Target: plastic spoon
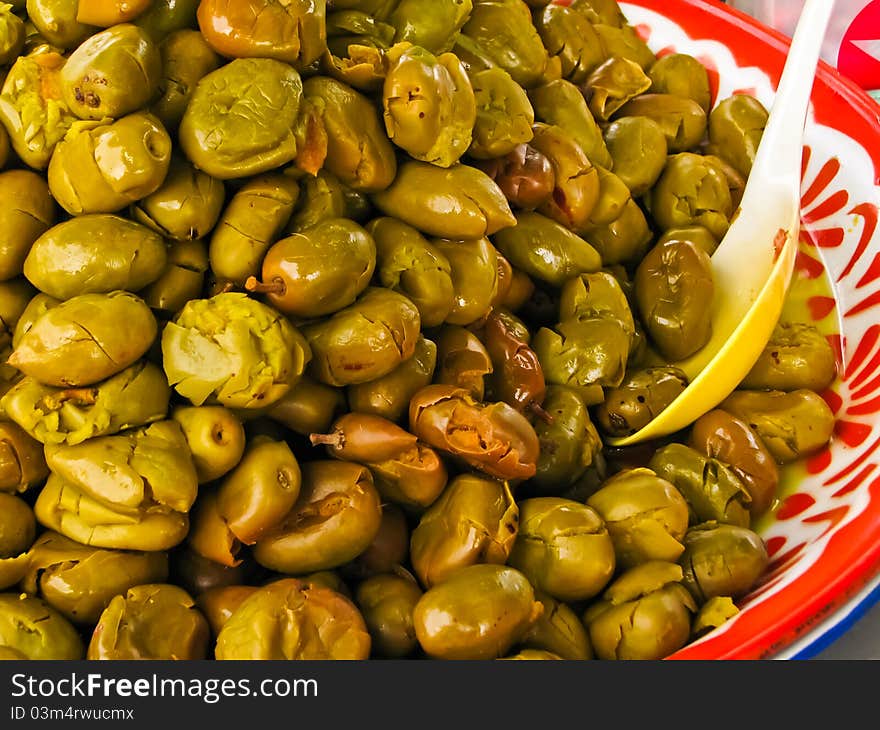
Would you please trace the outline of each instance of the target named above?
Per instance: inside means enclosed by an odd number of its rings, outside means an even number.
[[[712,337],[705,347],[690,358],[674,364],[688,374],[689,386],[647,425],[629,437],[605,439],[611,446],[624,446],[665,436],[685,428],[725,399],[751,370],[770,338],[780,316],[787,295],[797,251],[800,227],[800,199],[803,132],[822,44],[835,0],[807,0],[798,22],[774,100],[737,215],[712,257],[715,291],[712,316]]]

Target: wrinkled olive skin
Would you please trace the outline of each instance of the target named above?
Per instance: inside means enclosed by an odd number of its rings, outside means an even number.
[[[130,2],[121,2],[114,0],[108,3],[101,0],[80,0],[77,4],[76,16],[78,21],[104,28],[131,21],[135,19],[147,10],[152,0],[134,0]]]
[[[22,274],[24,264],[33,243],[53,225],[56,219],[56,208],[45,180],[35,172],[28,170],[8,170],[0,174],[0,229],[5,233],[0,241],[0,281],[6,281]]]
[[[210,633],[209,625],[189,594],[180,588],[171,584],[153,583],[136,586],[113,598],[99,619],[89,644],[86,658],[90,660],[171,660],[197,660],[207,658]]]
[[[338,177],[341,182],[359,192],[372,193],[385,190],[396,179],[397,163],[393,147],[386,134],[377,109],[366,96],[345,84],[329,77],[315,76],[304,83],[304,94],[315,106],[323,123],[327,136],[327,152],[324,165],[327,170]]]
[[[214,657],[219,660],[295,660],[362,660],[370,657],[371,639],[362,615],[354,604],[342,594],[322,586],[311,586],[299,580],[288,578],[270,583],[249,596],[232,612],[218,635]]]
[[[708,342],[712,333],[711,312],[715,289],[711,260],[703,250],[686,241],[671,241],[655,246],[639,264],[635,278],[635,296],[642,323],[658,351],[672,362],[678,362],[697,352]]]
[[[244,583],[253,572],[253,563],[240,563],[233,567],[221,564],[202,556],[188,545],[184,544],[169,553],[170,571],[170,582],[178,585],[195,597],[211,589]]]
[[[232,471],[240,462],[245,450],[245,431],[242,422],[234,412],[222,406],[177,406],[170,415],[180,426],[189,447],[200,485],[218,479]]]
[[[583,15],[593,24],[607,25],[611,27],[620,28],[627,24],[627,20],[616,0],[574,0],[571,4],[572,9]]]
[[[395,572],[406,562],[409,555],[410,533],[407,516],[402,507],[389,502],[382,505],[382,517],[379,530],[369,547],[344,569],[357,577],[366,578],[376,575]]]
[[[690,524],[695,524],[710,521],[744,527],[750,527],[750,495],[737,475],[722,462],[707,456],[684,444],[672,443],[657,450],[648,465],[658,476],[673,484],[684,495],[691,511]]]
[[[197,12],[198,26],[203,36],[216,52],[228,58],[271,58],[289,63],[299,70],[303,70],[318,60],[326,48],[326,29],[325,24],[326,0],[297,0],[283,3],[270,0],[248,0],[241,2],[226,0],[201,0]]]
[[[44,385],[31,377],[25,377],[9,390],[0,402],[5,413],[32,437],[41,443],[75,445],[94,437],[111,435],[129,428],[145,425],[165,418],[168,408],[171,391],[160,367],[148,361],[141,360],[117,374],[90,387],[78,388],[60,388]]]
[[[65,60],[58,52],[43,46],[24,56],[19,56],[10,69],[4,81],[0,95],[0,120],[7,131],[12,148],[24,163],[35,170],[44,170],[48,167],[53,151],[76,118],[64,102],[59,75]]]
[[[545,608],[520,643],[529,650],[549,653],[560,659],[575,660],[589,660],[594,658],[589,636],[583,623],[573,609],[568,605],[536,589],[535,598]]]
[[[464,67],[455,54],[447,53],[436,56],[418,46],[406,46],[401,44],[393,47],[384,55],[388,68],[383,88],[383,104],[385,128],[389,139],[415,159],[446,168],[456,163],[471,145],[473,128],[476,120],[476,104],[474,92]]]
[[[462,568],[445,581],[428,590],[415,605],[413,620],[417,639],[423,651],[435,659],[462,660],[492,659],[505,655],[526,633],[543,610],[542,605],[535,601],[534,590],[522,573],[506,565],[482,564]]]
[[[345,394],[342,389],[322,384],[304,375],[291,390],[272,406],[266,415],[273,420],[298,434],[306,436],[312,433],[325,431],[334,419],[344,408],[346,404]]]
[[[166,267],[157,280],[138,293],[149,306],[167,319],[173,318],[191,299],[199,298],[202,294],[209,265],[207,245],[201,239],[190,241],[178,241],[171,244],[168,250]]]
[[[487,318],[480,331],[480,335],[492,360],[493,370],[488,383],[488,391],[491,400],[503,401],[520,412],[530,416],[534,414],[543,418],[545,414],[541,407],[546,394],[546,382],[538,357],[529,345],[530,334],[524,323],[509,312],[496,308]]]
[[[11,494],[0,493],[0,559],[15,557],[27,551],[34,541],[36,530],[36,524],[33,512],[28,504],[22,499]]]
[[[535,476],[528,483],[542,494],[557,494],[579,480],[590,469],[600,469],[602,443],[582,398],[572,389],[562,386],[551,385],[547,389],[542,407],[552,420],[536,419],[535,430],[541,445]]]
[[[78,4],[77,0],[28,0],[25,4],[28,18],[45,41],[60,49],[67,50],[75,47],[97,31],[97,27],[88,25],[77,20]]]
[[[620,264],[633,264],[641,260],[653,240],[654,236],[642,208],[634,199],[630,198],[623,205],[618,217],[609,223],[592,227],[583,234],[600,254],[604,265],[609,266]],[[621,179],[617,178],[621,185],[625,185]]]
[[[242,544],[231,531],[228,525],[219,512],[216,490],[202,492],[193,506],[189,518],[189,528],[186,538],[186,548],[215,565],[232,569],[239,568],[243,562],[241,555]]]
[[[301,333],[285,318],[275,310],[240,293],[228,292],[206,299],[190,300],[172,321],[165,326],[161,338],[163,366],[172,387],[194,405],[217,404],[233,408],[265,408],[271,406],[287,393],[303,372],[311,357],[311,349]]]
[[[712,102],[711,90],[707,70],[698,59],[691,55],[684,53],[671,53],[660,58],[649,68],[648,75],[651,80],[650,92],[654,93],[665,94],[691,99],[697,103],[709,115]]]
[[[602,518],[593,508],[571,500],[554,497],[537,497],[519,501],[520,525],[508,564],[522,572],[536,589],[544,592],[561,601],[572,602],[588,600],[601,592],[612,577],[616,564],[614,544]]]
[[[52,531],[45,531],[29,550],[29,567],[20,587],[28,593],[41,596],[46,602],[75,624],[94,626],[113,597],[141,584],[163,582],[168,578],[168,555],[164,552],[142,552],[99,549],[85,546]]]
[[[477,402],[466,390],[446,385],[431,385],[416,393],[410,403],[409,414],[410,431],[430,446],[450,454],[474,468],[498,479],[530,478],[535,475],[540,446],[534,428],[524,416],[504,402]]]
[[[555,188],[555,171],[550,161],[544,154],[527,144],[520,144],[505,156],[482,162],[478,162],[478,166],[494,180],[514,209],[533,211],[544,203],[552,194]]]
[[[676,561],[684,549],[682,541],[689,524],[689,508],[687,502],[675,486],[646,467],[622,471],[604,482],[599,490],[589,497],[586,503],[600,514],[615,545],[617,564],[626,569],[648,561],[657,560]]]
[[[754,430],[744,421],[721,409],[715,409],[703,415],[692,425],[688,441],[690,446],[700,452],[727,465],[739,478],[750,495],[749,510],[753,518],[763,515],[773,503],[780,479],[779,469],[773,457]]]
[[[377,259],[376,268],[382,286],[405,295],[417,306],[423,328],[435,327],[443,323],[452,311],[455,295],[450,262],[437,247],[425,239],[418,230],[403,222],[389,217],[380,217],[372,220],[366,228],[374,239]]]
[[[708,123],[706,113],[698,103],[691,99],[670,94],[644,93],[632,99],[617,110],[615,118],[630,116],[643,116],[656,122],[661,128],[666,136],[668,149],[671,154],[687,152],[699,146],[705,135]]]
[[[21,339],[9,359],[10,364],[41,382],[48,385],[77,387],[91,385],[120,372],[136,361],[147,351],[157,334],[157,326],[154,316],[143,301],[128,292],[117,291],[106,294],[85,294],[73,297],[46,312]],[[81,338],[83,329],[89,333],[89,339]]]
[[[605,401],[596,408],[594,415],[603,433],[617,437],[625,437],[637,432],[651,421],[683,392],[688,383],[687,375],[676,367],[650,367],[629,373],[618,387],[606,390]]]
[[[749,176],[769,115],[768,111],[759,100],[750,95],[737,94],[721,101],[709,114],[708,131],[709,143],[707,147],[708,152],[721,158],[733,166],[737,172],[745,178]]]
[[[510,154],[519,146],[530,141],[533,135],[532,126],[535,120],[534,111],[527,94],[504,69],[495,66],[470,73],[470,82],[475,98],[476,113],[472,131],[472,141],[467,151],[470,156],[478,160],[490,160]]]
[[[785,464],[814,454],[828,444],[832,436],[836,419],[833,412],[824,399],[811,390],[802,389],[789,392],[779,391],[736,391],[721,403],[719,407],[747,423],[755,432],[779,464]]]
[[[652,82],[638,63],[621,57],[613,57],[605,61],[589,75],[583,86],[589,108],[596,120],[605,123],[625,104],[649,89]]]
[[[325,169],[321,169],[313,176],[308,176],[300,181],[301,192],[293,213],[289,218],[285,229],[286,233],[296,233],[312,227],[326,220],[348,217],[353,217],[353,212],[348,209],[346,191],[351,191],[337,177]]]
[[[738,614],[740,610],[729,596],[718,596],[710,599],[700,607],[692,623],[692,639],[700,638],[711,631],[719,627]]]
[[[250,278],[244,286],[253,291],[265,290],[268,301],[277,310],[289,316],[311,319],[329,315],[351,305],[369,284],[376,266],[376,245],[372,236],[359,224],[344,218],[327,220],[278,241],[269,248],[262,263],[262,284],[257,284]]]
[[[144,29],[129,23],[120,23],[90,36],[71,53],[60,74],[65,101],[72,112],[81,119],[100,120],[107,117],[118,118],[142,108],[152,101],[157,94],[162,71],[161,58],[158,47]]]
[[[50,191],[61,207],[72,215],[92,213],[115,213],[131,203],[156,191],[164,181],[170,165],[172,140],[157,117],[148,113],[136,112],[114,121],[85,121],[74,123],[63,139],[56,147],[48,167],[48,179]],[[124,155],[119,153],[120,148],[126,150]]]
[[[26,36],[25,23],[21,18],[14,14],[12,6],[4,3],[4,7],[0,8],[0,66],[6,66],[12,63],[21,53],[24,47]]]
[[[369,546],[377,534],[381,521],[381,501],[369,470],[357,464],[333,460],[302,463],[302,484],[298,500],[283,521],[263,535],[254,545],[253,554],[258,563],[272,570],[294,575],[338,567],[354,559]]]
[[[80,294],[107,293],[118,290],[137,292],[156,280],[164,271],[167,261],[167,247],[162,237],[144,226],[119,216],[106,214],[80,215],[54,225],[37,238],[23,263],[24,275],[40,291],[59,300],[66,300]]]
[[[24,658],[32,660],[80,660],[84,658],[84,648],[82,640],[71,623],[41,598],[13,593],[0,593],[0,646],[7,647],[20,653]]]
[[[163,184],[154,192],[137,202],[132,211],[133,218],[155,230],[167,238],[180,241],[205,238],[210,232],[218,220],[225,201],[225,191],[223,183],[200,171],[181,158],[173,158]]]
[[[425,48],[432,53],[440,53],[451,50],[456,37],[472,11],[473,5],[472,0],[400,0],[388,18],[388,22],[396,28],[394,40],[398,42],[408,42]]]
[[[243,286],[249,276],[259,275],[262,260],[268,250],[281,236],[290,219],[300,195],[299,185],[285,175],[268,174],[258,176],[248,181],[233,195],[222,211],[210,237],[209,256],[211,269],[218,279],[227,280]]]
[[[475,400],[483,401],[486,390],[486,379],[494,370],[492,359],[483,342],[475,333],[463,327],[452,325],[447,325],[441,329],[436,337],[437,347],[437,370],[433,383],[446,384],[467,390]]]
[[[460,163],[447,169],[415,160],[403,163],[393,182],[386,190],[372,196],[372,201],[382,213],[407,223],[429,236],[454,240],[476,240],[516,224],[508,202],[495,182],[479,169]]]
[[[212,587],[196,596],[196,606],[206,618],[210,627],[212,636],[216,638],[234,611],[250,596],[260,590],[258,586],[234,585]]]
[[[198,80],[181,121],[178,134],[181,148],[195,167],[220,180],[245,177],[268,171],[293,160],[297,153],[297,144],[293,129],[299,112],[303,91],[302,82],[297,71],[285,63],[272,59],[234,59]],[[259,79],[259,85],[254,84],[254,79]]]
[[[355,595],[355,601],[363,616],[372,640],[372,651],[374,656],[392,659],[404,658],[412,654],[418,645],[413,624],[413,610],[424,593],[413,580],[399,575],[386,574],[369,577],[358,586]]]
[[[243,457],[233,470],[224,477],[217,492],[217,511],[237,539],[245,544],[253,544],[264,534],[281,522],[294,506],[300,493],[301,475],[299,463],[286,442],[261,438],[252,440]]]
[[[200,32],[189,27],[171,33],[161,38],[159,49],[162,66],[162,71],[158,86],[158,97],[151,108],[153,112],[169,130],[177,130],[193,92],[199,80],[219,67],[221,59],[210,47]]]
[[[510,556],[517,534],[519,510],[507,483],[472,474],[462,474],[451,480],[441,496],[421,517],[411,536],[410,551],[412,565],[423,587],[427,589],[444,582],[464,567],[481,563],[505,564]]]
[[[562,77],[576,84],[584,82],[592,71],[605,60],[606,55],[604,47],[592,24],[585,15],[569,7],[555,4],[542,3],[547,6],[533,15],[534,23],[544,45],[551,57],[558,57],[560,61]]]
[[[49,475],[41,444],[30,436],[17,424],[10,422],[0,422],[0,492],[24,492],[43,481]]]
[[[619,575],[606,591],[601,602],[594,604],[587,611],[584,618],[596,656],[604,660],[660,660],[680,649],[689,640],[692,615],[697,609],[694,600],[682,584],[682,569],[673,563],[653,561],[632,568]]]
[[[613,171],[627,186],[633,196],[642,196],[657,182],[666,164],[667,152],[667,142],[661,127],[651,118],[637,116],[621,117],[608,125],[604,131],[604,139],[613,163]]]
[[[152,0],[149,8],[135,19],[134,23],[143,28],[153,37],[160,40],[169,34],[183,29],[194,28],[196,24],[196,14],[199,0]]]
[[[740,384],[739,388],[754,390],[777,390],[790,391],[806,389],[820,393],[831,385],[837,376],[836,354],[829,342],[814,325],[794,322],[782,322],[777,325],[756,363]]]
[[[636,62],[645,70],[649,69],[657,60],[654,54],[638,34],[635,28],[627,23],[617,26],[607,25],[600,22],[593,26],[601,40],[606,52],[609,57],[621,57]]]
[[[401,294],[377,287],[368,287],[354,303],[325,320],[302,327],[314,356],[308,372],[315,379],[328,385],[343,386],[368,382],[388,374],[413,355],[420,332],[420,319],[418,310],[412,302]]]
[[[656,223],[664,232],[670,229],[699,225],[704,226],[717,240],[721,240],[729,227],[734,208],[729,187],[723,172],[711,159],[701,155],[686,152],[669,156],[666,166],[657,183],[646,197],[647,206]]]
[[[432,243],[449,263],[454,296],[451,309],[445,320],[447,324],[467,326],[482,320],[488,315],[498,294],[498,252],[487,237],[468,240],[449,240],[433,239]]]
[[[756,583],[767,567],[769,559],[765,543],[759,535],[746,527],[720,524],[710,524],[690,529],[684,538],[685,550],[678,560],[684,571],[684,583],[697,602],[701,604],[714,597],[728,596],[735,599],[744,596]]]
[[[585,240],[554,220],[535,212],[518,212],[516,216],[516,226],[497,232],[492,240],[494,244],[512,265],[531,277],[560,288],[567,280],[584,273],[596,272],[601,268],[602,262],[598,252]]]
[[[702,249],[710,258],[717,248],[719,243],[718,239],[705,227],[697,225],[680,228],[672,228],[663,233],[656,241],[656,245],[664,244],[671,241],[689,241],[698,248]]]

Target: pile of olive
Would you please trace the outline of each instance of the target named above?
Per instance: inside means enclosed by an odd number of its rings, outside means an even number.
[[[0,658],[274,658],[653,659],[667,656],[730,618],[767,568],[768,554],[754,521],[773,510],[781,467],[827,445],[835,418],[819,394],[836,378],[835,354],[815,327],[785,321],[740,389],[685,432],[643,447],[612,451],[601,437],[632,433],[668,405],[688,383],[676,364],[706,343],[713,292],[710,256],[734,216],[768,113],[748,95],[713,101],[706,69],[685,53],[656,58],[612,0],[226,0],[16,0],[0,6],[0,412]]]

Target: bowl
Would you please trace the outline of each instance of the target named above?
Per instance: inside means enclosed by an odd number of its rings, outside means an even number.
[[[853,614],[853,601],[862,606],[880,595],[874,588],[880,575],[880,227],[880,107],[862,90],[821,61],[805,132],[802,195],[802,227],[796,268],[784,316],[814,323],[838,351],[838,378],[823,396],[836,415],[835,436],[825,449],[784,472],[775,506],[756,528],[766,542],[771,559],[768,571],[741,604],[741,613],[720,628],[668,657],[673,660],[737,659],[746,660],[808,655],[809,645]],[[787,52],[789,38],[714,0],[635,0],[619,3],[629,21],[658,56],[680,51],[696,56],[709,70],[715,102],[738,92],[752,94],[770,108]]]

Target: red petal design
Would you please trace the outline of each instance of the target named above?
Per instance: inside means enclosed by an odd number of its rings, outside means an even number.
[[[822,513],[804,518],[804,523],[810,523],[829,522],[826,528],[822,533],[822,537],[831,530],[847,515],[850,510],[849,505],[842,505]]]
[[[863,203],[854,207],[849,213],[860,216],[865,220],[865,225],[856,248],[850,261],[839,277],[838,281],[847,276],[866,250],[876,230],[878,221],[878,210],[877,206],[871,203]],[[861,281],[858,286],[862,286]]]
[[[865,385],[852,393],[852,400],[859,400],[871,395],[880,388],[880,374],[874,378]]]
[[[809,458],[806,462],[805,466],[808,473],[814,475],[822,472],[831,464],[832,458],[830,448],[826,447],[821,450],[821,451]]]
[[[803,277],[812,280],[819,278],[825,271],[824,264],[819,260],[812,257],[799,250],[796,260],[796,268],[799,274]]]
[[[785,553],[779,556],[775,560],[771,560],[768,566],[767,573],[771,574],[777,570],[787,567],[797,560],[805,547],[805,543],[801,543],[795,547],[792,548]]]
[[[753,87],[748,87],[746,88],[737,89],[732,92],[732,95],[745,95],[754,96],[757,94],[757,90]]]
[[[766,540],[766,544],[768,555],[772,557],[774,555],[786,544],[786,538],[782,536],[775,536]]]
[[[808,145],[804,145],[802,155],[801,176],[802,181],[804,178],[812,156],[812,148]],[[803,196],[802,198],[802,206],[803,204]]]
[[[816,502],[815,498],[808,494],[801,493],[797,493],[786,498],[776,515],[778,520],[786,520],[794,518],[813,506]]]
[[[868,465],[855,477],[835,492],[831,495],[836,498],[844,496],[858,488],[877,467],[877,464],[872,463]]]
[[[872,427],[868,424],[851,421],[838,420],[835,424],[834,433],[849,446],[854,448],[862,444],[871,435]]]
[[[880,302],[880,292],[876,292],[866,298],[846,312],[844,316],[852,316],[875,306]]]
[[[840,170],[841,166],[839,160],[835,158],[831,158],[824,165],[807,191],[802,194],[801,203],[801,208],[806,208],[816,200],[821,192],[826,189]],[[809,161],[811,150],[805,146],[803,157],[803,164],[804,172]]]
[[[845,236],[843,229],[839,228],[805,230],[805,234],[812,244],[820,248],[837,248],[842,244]]]
[[[867,449],[855,459],[846,467],[833,476],[828,478],[824,483],[825,486],[838,482],[845,478],[852,473],[872,455],[880,446],[880,439],[871,444]]]
[[[821,203],[814,209],[803,215],[803,221],[808,224],[830,216],[842,210],[847,204],[849,200],[849,196],[848,192],[844,190],[840,190]]]
[[[843,404],[843,399],[839,394],[832,390],[827,389],[820,394],[829,406],[835,415],[838,413]]]
[[[844,380],[851,380],[850,385],[851,388],[858,387],[859,383],[874,372],[871,370],[862,373],[857,377],[853,377],[875,347],[880,337],[880,325],[871,325],[867,330],[858,345],[854,353],[844,376]]]
[[[808,299],[807,304],[812,319],[817,322],[824,319],[835,309],[836,303],[835,299],[831,297],[819,296],[815,296]]]
[[[880,278],[880,254],[876,254],[871,263],[863,276],[856,284],[856,288],[861,288],[870,283]]]
[[[846,411],[848,415],[855,415],[853,416],[871,414],[880,411],[880,397],[877,397],[865,402],[852,405]]]
[[[675,46],[667,46],[655,53],[655,55],[658,59],[663,57],[669,55],[676,53],[676,49]]]
[[[646,24],[639,24],[634,26],[634,29],[636,33],[643,41],[647,42],[650,38],[652,31],[651,27]]]
[[[720,82],[717,67],[713,58],[705,55],[697,57],[707,72],[710,87],[711,101],[712,106],[714,106],[718,93]]]

